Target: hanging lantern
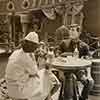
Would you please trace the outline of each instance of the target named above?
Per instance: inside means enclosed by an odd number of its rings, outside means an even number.
[[[24,0],[22,3],[22,8],[25,9],[29,8],[30,4],[29,0]]]
[[[9,11],[13,11],[15,9],[13,1],[10,0],[7,5],[7,10]]]

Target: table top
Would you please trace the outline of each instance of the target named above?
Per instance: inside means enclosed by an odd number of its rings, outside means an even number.
[[[76,70],[83,69],[91,65],[93,63],[91,61],[83,59],[76,58],[69,56],[71,57],[69,57],[63,58],[65,57],[60,57],[54,58],[54,59],[51,65],[56,68],[62,70]]]
[[[100,59],[91,59],[92,62],[100,63]]]

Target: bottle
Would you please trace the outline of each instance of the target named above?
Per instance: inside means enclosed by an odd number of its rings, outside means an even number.
[[[75,58],[79,58],[79,51],[77,45],[76,46],[74,50],[74,56]]]
[[[47,62],[52,63],[52,62],[55,57],[54,52],[52,47],[48,50],[48,54],[46,55],[48,55],[47,60]]]

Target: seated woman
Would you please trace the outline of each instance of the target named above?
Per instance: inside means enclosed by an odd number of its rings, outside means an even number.
[[[10,97],[15,100],[45,100],[53,89],[56,87],[54,86],[58,86],[58,81],[54,74],[45,68],[44,68],[41,70],[38,69],[38,68],[34,54],[35,51],[38,47],[39,43],[38,34],[37,36],[36,32],[30,32],[23,40],[21,43],[21,48],[14,51],[10,57],[8,62],[5,74],[5,76],[7,84],[8,93],[9,97]]]
[[[47,51],[47,47],[45,43],[41,41],[39,44],[39,46],[37,50],[35,51],[35,55],[39,69],[41,69],[45,67],[46,59]]]

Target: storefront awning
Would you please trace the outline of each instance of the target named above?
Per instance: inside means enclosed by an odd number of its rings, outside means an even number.
[[[82,3],[87,0],[0,0],[0,14],[6,14],[12,12],[20,13],[27,12],[32,10],[36,10],[44,8],[47,8],[50,7],[48,8],[52,7],[50,8],[60,5],[68,5],[76,2],[81,3]]]

